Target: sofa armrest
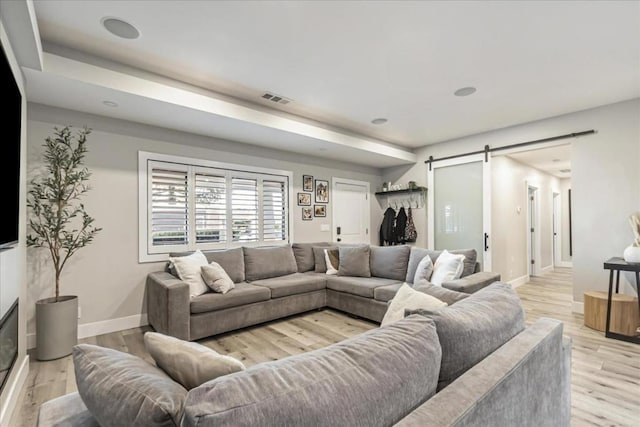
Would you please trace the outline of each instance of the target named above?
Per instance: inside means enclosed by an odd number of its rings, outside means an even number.
[[[501,279],[500,274],[491,272],[478,272],[480,273],[475,273],[462,278],[442,283],[443,287],[454,291],[467,293],[470,294],[475,292]]]
[[[190,340],[190,298],[188,285],[179,279],[167,272],[155,272],[148,275],[146,284],[147,290],[147,307],[149,324],[157,331],[169,335],[185,340]]]
[[[414,410],[397,424],[403,427],[422,426],[507,426],[568,427],[570,423],[570,382],[571,361],[570,346],[562,335],[563,324],[555,319],[541,318],[534,323]]]

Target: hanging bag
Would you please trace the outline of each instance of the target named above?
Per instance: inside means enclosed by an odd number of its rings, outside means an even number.
[[[412,216],[412,210],[409,206],[408,211],[408,213],[407,222],[405,230],[405,241],[408,242],[415,242],[417,239],[417,232]]]

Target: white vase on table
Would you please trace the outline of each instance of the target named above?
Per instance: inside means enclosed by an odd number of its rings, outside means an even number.
[[[639,246],[635,243],[633,243],[624,250],[623,257],[626,262],[633,263],[640,263],[640,246]]]

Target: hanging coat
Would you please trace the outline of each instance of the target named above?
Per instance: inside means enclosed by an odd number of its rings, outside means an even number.
[[[383,220],[380,229],[380,245],[383,246],[386,244],[395,244],[395,235],[394,231],[395,227],[395,218],[396,214],[394,210],[390,207],[385,211]]]
[[[404,207],[401,207],[396,217],[395,222],[395,228],[394,232],[395,238],[395,242],[400,243],[405,243],[405,230],[407,222],[407,216],[405,212]]]
[[[416,242],[417,238],[417,232],[412,216],[412,211],[411,207],[409,207],[407,213],[407,222],[404,237],[406,242]]]

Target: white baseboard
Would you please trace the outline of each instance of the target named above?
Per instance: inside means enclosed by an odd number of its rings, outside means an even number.
[[[120,331],[137,327],[148,325],[147,314],[138,314],[135,315],[102,321],[83,324],[78,325],[78,339],[86,338],[108,333]],[[36,337],[34,332],[27,335],[27,345],[28,349],[36,348]]]
[[[10,386],[7,392],[7,396],[0,408],[0,427],[8,427],[17,403],[19,395],[23,388],[28,376],[29,370],[29,356],[23,357],[23,359],[16,376],[16,380]]]
[[[584,314],[584,302],[574,301],[572,303],[572,313],[583,314]]]
[[[554,266],[552,263],[551,265],[543,267],[541,269],[542,272],[549,272],[553,271]]]
[[[508,282],[514,289],[528,282],[530,279],[529,275],[525,275],[520,277],[513,279]]]
[[[565,268],[573,268],[573,265],[571,261],[559,261],[561,262],[556,262],[555,265],[556,267]]]

